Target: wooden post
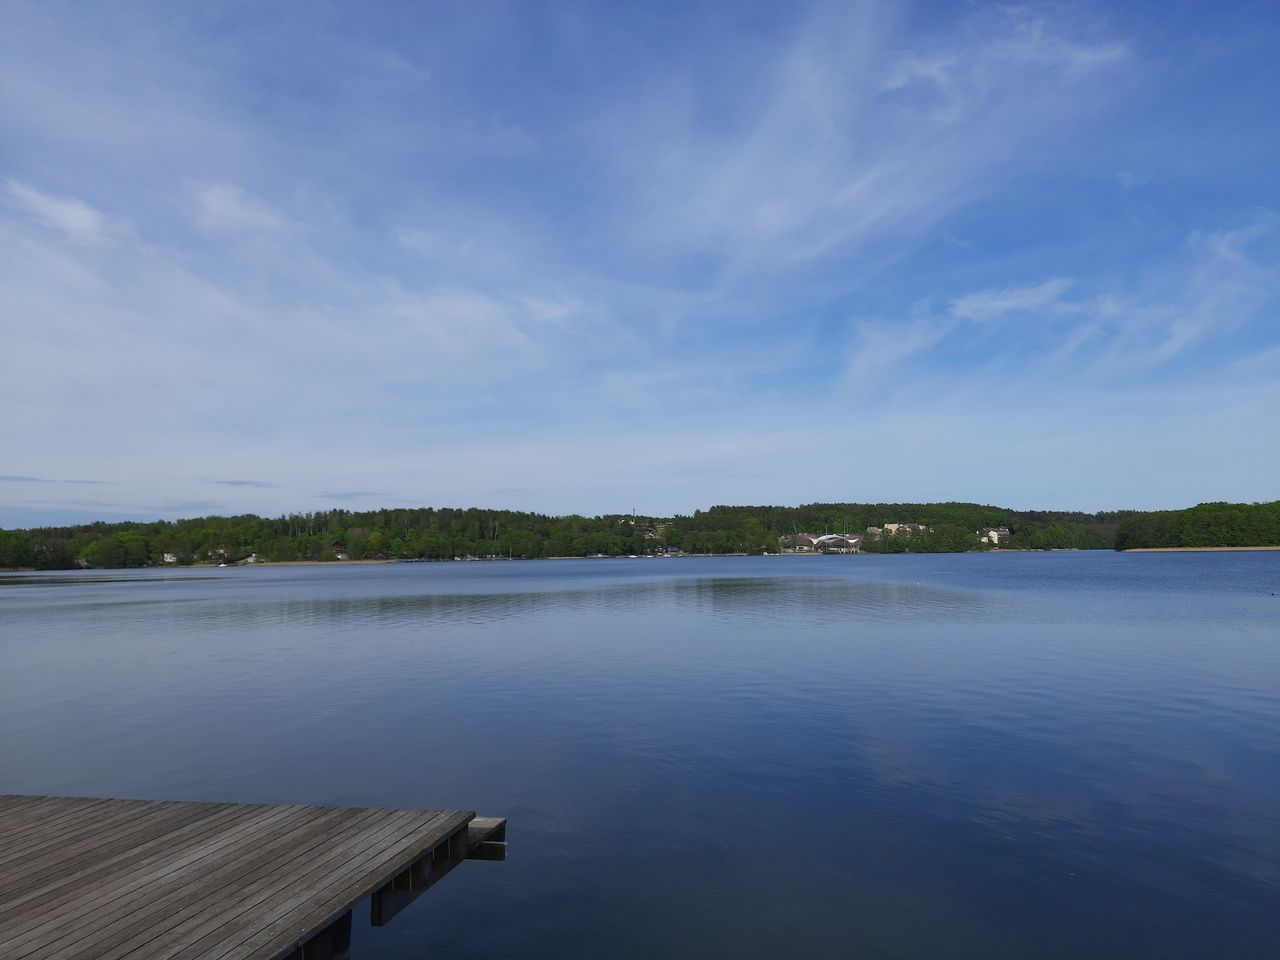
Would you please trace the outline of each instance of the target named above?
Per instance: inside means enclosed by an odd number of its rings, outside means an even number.
[[[297,948],[290,960],[349,960],[352,924],[352,913],[349,909],[345,914]]]

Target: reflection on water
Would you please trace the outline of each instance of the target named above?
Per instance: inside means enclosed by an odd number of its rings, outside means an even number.
[[[58,573],[40,575],[36,574],[20,574],[0,575],[0,587],[42,587],[81,588],[92,585],[129,583],[142,585],[169,582],[189,582],[202,580],[219,579],[215,576],[207,575],[163,576],[150,570],[129,575],[109,575],[85,573],[76,574]]]
[[[1007,602],[966,591],[929,585],[856,581],[836,577],[784,578],[715,576],[602,583],[543,591],[381,593],[337,595],[304,592],[294,596],[246,592],[228,599],[222,591],[169,595],[162,602],[201,602],[201,608],[182,611],[187,620],[213,621],[229,627],[265,622],[309,623],[376,622],[382,629],[428,621],[479,623],[550,613],[572,616],[593,610],[624,612],[675,610],[683,614],[789,622],[819,628],[836,628],[849,619],[876,622],[901,618],[987,620],[999,617]],[[227,578],[143,576],[126,577],[0,577],[0,585],[82,587],[110,584],[196,583]],[[108,605],[155,603],[157,598],[142,591],[127,593],[87,593],[71,602],[84,614]],[[60,621],[69,612],[65,607],[55,612]]]
[[[1280,644],[1280,556],[1059,554],[301,567],[5,577],[0,592],[0,791],[465,807],[511,817],[512,860],[461,868],[387,929],[357,928],[355,957],[482,956],[584,956],[1173,957],[1274,955],[1280,899]]]

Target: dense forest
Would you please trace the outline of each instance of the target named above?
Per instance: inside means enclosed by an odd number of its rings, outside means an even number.
[[[540,514],[481,509],[400,509],[359,512],[340,510],[266,518],[250,515],[149,522],[99,523],[58,528],[0,531],[0,568],[64,569],[79,566],[108,568],[220,562],[367,559],[523,558],[684,552],[706,554],[775,552],[782,536],[803,532],[860,532],[889,523],[919,524],[926,528],[909,535],[865,538],[863,552],[954,552],[989,549],[976,535],[981,528],[1004,527],[1010,532],[1001,549],[1125,549],[1141,547],[1246,546],[1280,545],[1280,502],[1264,504],[1210,503],[1179,511],[1097,513],[1024,511],[966,503],[906,504],[812,504],[798,507],[718,506],[686,516],[656,518],[625,515],[552,517]]]
[[[1122,519],[1116,533],[1115,549],[1199,547],[1248,547],[1280,545],[1280,501],[1253,504],[1207,503],[1181,510],[1136,513]]]
[[[0,567],[49,569],[138,567],[147,565],[239,562],[252,557],[260,561],[394,559],[438,560],[459,557],[539,557],[643,554],[661,552],[725,554],[776,552],[780,536],[802,532],[863,532],[868,527],[897,522],[925,525],[926,531],[864,542],[865,552],[950,552],[985,549],[976,536],[980,528],[1007,527],[1011,535],[1001,548],[1109,548],[1117,544],[1117,529],[1132,530],[1133,546],[1145,535],[1141,522],[1164,514],[1017,511],[999,507],[957,503],[933,504],[812,504],[798,507],[718,506],[686,516],[657,518],[626,515],[553,517],[539,514],[487,509],[396,509],[359,512],[340,510],[266,518],[250,515],[149,522],[99,523],[58,528],[0,531]]]

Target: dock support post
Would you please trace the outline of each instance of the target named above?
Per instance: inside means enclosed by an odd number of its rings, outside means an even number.
[[[473,817],[470,822],[459,829],[373,894],[371,901],[371,925],[381,927],[465,859],[491,860],[506,860],[506,819],[493,817]]]
[[[373,926],[382,926],[465,859],[467,854],[467,831],[465,825],[374,893],[371,899],[371,922]]]
[[[348,911],[324,929],[299,946],[289,960],[349,960],[352,928],[352,911]]]

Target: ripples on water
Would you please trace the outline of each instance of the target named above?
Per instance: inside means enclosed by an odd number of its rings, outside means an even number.
[[[387,929],[356,929],[355,957],[479,956],[1247,957],[1276,956],[1280,899],[1280,556],[1058,554],[923,557],[751,558],[264,568],[0,577],[0,790],[207,799],[468,807],[511,817],[512,860],[460,869]]]

